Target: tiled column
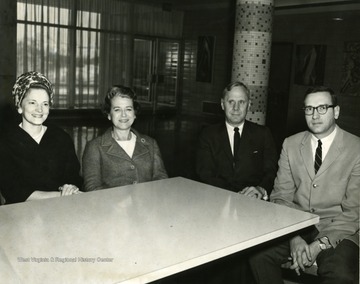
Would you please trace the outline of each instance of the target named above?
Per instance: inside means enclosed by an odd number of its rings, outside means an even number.
[[[272,34],[273,0],[237,0],[235,25],[234,46],[232,72],[232,81],[238,80],[244,82],[251,89],[251,107],[246,118],[259,124],[265,124],[268,83],[270,64]]]

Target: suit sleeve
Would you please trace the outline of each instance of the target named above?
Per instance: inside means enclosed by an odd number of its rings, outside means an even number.
[[[340,241],[346,237],[353,235],[353,239],[359,236],[353,233],[359,232],[359,211],[360,203],[359,205],[360,193],[360,157],[356,162],[349,177],[344,197],[341,203],[342,213],[332,219],[330,223],[319,233],[319,237],[327,236],[329,240],[334,248]]]
[[[97,145],[94,140],[87,143],[84,151],[82,163],[83,169],[84,187],[84,191],[91,191],[95,190],[102,189],[101,163],[101,154]]]
[[[271,192],[272,191],[277,171],[277,165],[278,157],[277,152],[273,138],[269,128],[265,128],[264,143],[263,166],[263,177],[259,185],[260,186],[264,188],[268,192],[269,196]]]
[[[278,169],[276,178],[274,184],[274,188],[272,192],[270,197],[270,201],[293,208],[297,209],[302,210],[302,208],[293,202],[296,189],[296,186],[292,175],[289,158],[288,151],[288,141],[289,140],[285,139],[280,156],[278,164]]]
[[[64,147],[66,149],[64,155],[68,156],[67,157],[65,164],[64,173],[64,179],[65,183],[71,184],[75,185],[81,189],[82,187],[82,178],[80,175],[80,164],[74,148],[73,140],[68,136],[67,137],[65,142],[64,140],[64,144],[68,146]]]
[[[154,149],[153,164],[153,179],[151,180],[157,180],[164,179],[168,178],[168,177],[162,158],[160,150],[156,141],[154,139],[154,143],[153,145]]]
[[[20,175],[19,174],[19,170],[14,162],[13,154],[10,148],[9,149],[5,143],[4,145],[0,144],[0,190],[2,195],[5,199],[7,204],[8,203],[24,202],[36,189],[33,184],[31,184]]]
[[[229,186],[227,181],[217,175],[217,167],[216,163],[214,159],[214,155],[211,141],[208,134],[204,130],[200,135],[196,155],[196,173],[198,178],[201,182],[222,188],[228,188]]]

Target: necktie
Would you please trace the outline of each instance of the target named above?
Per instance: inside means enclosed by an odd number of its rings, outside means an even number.
[[[234,129],[234,162],[236,162],[238,157],[239,148],[240,144],[240,136],[239,129],[240,128],[236,127]]]
[[[315,158],[314,166],[315,170],[315,174],[317,173],[322,163],[322,143],[320,139],[318,141],[318,145],[316,149]]]

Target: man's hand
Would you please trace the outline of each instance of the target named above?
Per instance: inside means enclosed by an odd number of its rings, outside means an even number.
[[[264,193],[266,193],[265,189],[261,188],[257,186],[248,186],[250,187],[246,187],[240,191],[238,192],[241,194],[258,199],[262,199],[265,195]]]
[[[295,270],[298,275],[300,275],[300,268],[303,272],[305,270],[305,266],[308,266],[309,263],[313,263],[314,262],[316,258],[313,260],[310,247],[300,236],[296,236],[290,240],[290,253],[292,261],[292,265],[289,268]]]
[[[70,184],[64,184],[64,185],[60,187],[59,186],[60,196],[66,196],[74,194],[78,194],[81,193],[81,192],[77,186]]]
[[[304,250],[300,259],[296,257],[296,253],[291,253],[292,256],[288,259],[293,261],[293,264],[289,268],[295,270],[298,275],[300,275],[300,270],[301,268],[304,272],[305,267],[311,267],[314,263],[315,262],[318,255],[321,251],[318,240],[314,240],[310,245],[306,245],[308,248],[309,256],[306,249]],[[294,246],[295,246],[301,242],[301,241],[297,239],[293,239],[293,242]],[[300,263],[302,263],[303,267],[300,266]]]
[[[312,260],[305,264],[306,267],[309,267],[313,265],[318,255],[321,251],[318,240],[314,240],[309,246],[310,253],[311,257]]]

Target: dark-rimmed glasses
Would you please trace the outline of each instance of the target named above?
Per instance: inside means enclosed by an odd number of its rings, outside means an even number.
[[[321,115],[323,115],[327,113],[328,108],[334,108],[335,106],[336,105],[331,105],[323,104],[325,105],[320,105],[316,107],[310,106],[305,106],[303,109],[305,113],[305,115],[313,115],[315,110]]]

